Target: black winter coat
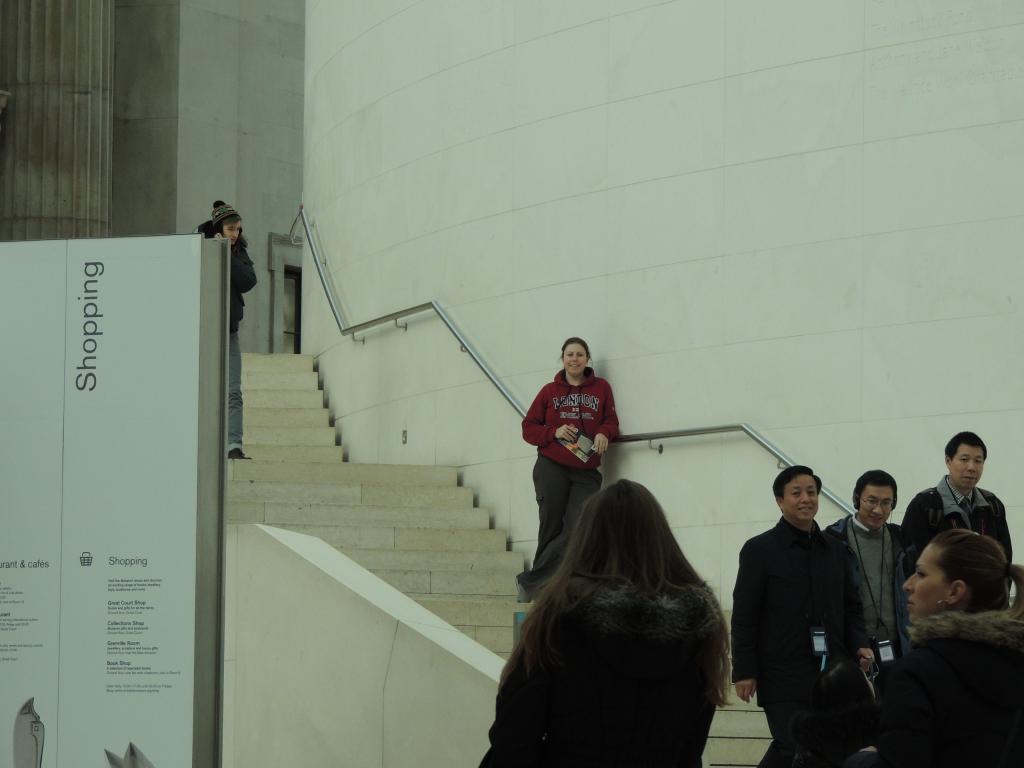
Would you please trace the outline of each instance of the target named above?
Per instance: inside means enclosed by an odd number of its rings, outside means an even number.
[[[820,669],[820,660],[812,654],[811,626],[825,626],[830,659],[855,658],[857,649],[868,646],[859,592],[852,583],[845,546],[830,536],[824,536],[815,523],[812,534],[801,532],[782,518],[774,528],[747,541],[740,552],[732,618],[733,681],[756,678],[758,704],[809,701],[811,689]]]
[[[886,680],[878,753],[858,753],[846,761],[847,768],[867,768],[875,765],[884,768],[995,768],[1008,739],[1014,715],[1024,704],[1024,621],[1011,619],[1006,611],[974,613],[948,611],[920,619],[911,626],[911,640],[919,646],[892,665]],[[1024,726],[1016,737],[1016,751],[1007,757],[1006,768],[1024,766]]]
[[[796,750],[793,768],[842,768],[844,760],[850,755],[865,747],[876,744],[879,726],[880,708],[876,703],[855,705],[836,710],[799,712],[794,717],[790,726]]]
[[[246,247],[237,241],[235,246],[231,248],[231,281],[229,331],[233,334],[237,332],[244,310],[244,301],[241,295],[251,290],[255,286],[257,281],[252,260],[248,256]]]
[[[239,241],[231,248],[230,283],[229,332],[236,333],[243,317],[245,303],[241,294],[248,292],[256,285],[257,281],[253,263],[249,256],[245,245]],[[206,239],[211,239],[216,236],[212,225],[212,221],[208,220],[198,226],[197,231]]]
[[[696,658],[702,644],[724,621],[714,597],[704,587],[692,587],[677,595],[648,598],[627,587],[596,591],[561,619],[555,638],[561,661],[549,670],[536,670],[528,676],[521,665],[510,674],[498,693],[495,721],[489,732],[491,747],[480,768],[699,768],[714,709],[705,696],[705,682],[697,671]]]
[[[902,536],[909,555],[909,563],[912,567],[931,539],[941,532],[965,526],[959,512],[953,513],[944,506],[944,502],[936,488],[931,488],[918,493],[907,506],[901,525]],[[975,488],[987,504],[973,508],[969,516],[970,528],[975,531],[996,539],[1004,548],[1008,560],[1012,561],[1012,544],[1004,505],[996,495],[984,489]]]

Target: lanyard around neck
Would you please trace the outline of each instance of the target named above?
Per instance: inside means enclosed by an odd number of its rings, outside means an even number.
[[[887,532],[884,524],[881,530],[881,549],[879,583],[880,592],[878,602],[875,598],[863,559],[855,520],[851,519],[850,526],[856,546],[858,560],[872,605],[875,611],[876,623],[876,629],[880,627],[888,631],[888,627],[882,617],[881,602],[882,595],[881,590],[885,588],[885,541]]]

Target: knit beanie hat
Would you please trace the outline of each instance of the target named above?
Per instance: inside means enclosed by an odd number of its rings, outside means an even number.
[[[220,205],[216,205],[213,209],[211,215],[211,224],[214,228],[219,223],[225,219],[232,216],[240,216],[235,208],[220,201]]]

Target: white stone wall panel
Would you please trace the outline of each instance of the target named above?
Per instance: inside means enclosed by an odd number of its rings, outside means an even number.
[[[1018,258],[1024,227],[1022,156],[1020,5],[998,0],[752,2],[633,1],[464,3],[427,0],[380,5],[313,3],[307,7],[312,58],[307,61],[306,194],[344,304],[354,322],[437,298],[524,405],[555,373],[561,340],[576,333],[590,340],[598,372],[612,382],[626,432],[749,421],[797,459],[810,463],[843,498],[860,472],[881,465],[896,474],[904,501],[942,474],[942,447],[952,432],[973,427],[988,440],[992,457],[983,484],[1020,506],[1008,484],[1011,466],[1024,457],[1013,436],[1024,412],[1024,374],[1016,354]],[[305,291],[304,344],[318,359],[351,460],[453,463],[518,551],[531,555],[536,533],[532,448],[521,441],[517,417],[434,318],[413,318],[409,330],[380,329],[363,346],[340,342],[316,287]],[[739,434],[666,442],[662,456],[642,445],[616,446],[607,460],[606,477],[636,477],[662,498],[685,549],[729,601],[739,545],[778,517],[769,489],[777,464],[763,450]],[[970,378],[938,373],[951,356],[980,367]],[[831,522],[839,510],[823,502],[821,520]]]

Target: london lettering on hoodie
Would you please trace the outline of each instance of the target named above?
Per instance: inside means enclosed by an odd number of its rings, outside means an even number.
[[[522,433],[525,441],[538,447],[539,453],[556,462],[577,469],[594,469],[600,465],[601,457],[594,453],[585,464],[555,439],[555,432],[562,424],[571,424],[590,439],[601,433],[611,442],[619,433],[617,416],[611,387],[606,380],[595,376],[592,368],[588,367],[584,371],[584,381],[578,387],[567,382],[564,370],[559,370],[553,381],[545,385],[536,396],[522,422]]]

